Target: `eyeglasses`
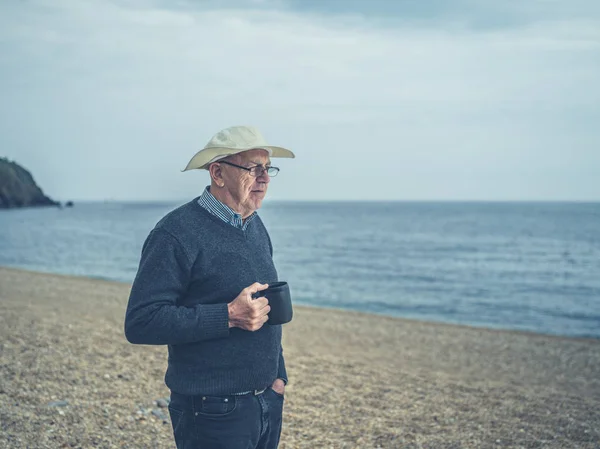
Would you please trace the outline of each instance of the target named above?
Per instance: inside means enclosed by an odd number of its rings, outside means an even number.
[[[270,177],[274,177],[279,173],[279,168],[271,166],[262,167],[262,165],[258,165],[250,167],[246,167],[239,165],[226,161],[219,161],[219,163],[225,164],[245,170],[249,172],[251,176],[256,177],[262,176],[266,172]]]

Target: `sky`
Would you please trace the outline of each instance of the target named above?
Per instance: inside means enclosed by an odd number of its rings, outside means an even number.
[[[189,200],[210,183],[207,171],[181,172],[191,157],[219,130],[234,125],[256,126],[270,143],[294,150],[297,159],[273,159],[281,174],[270,182],[270,200],[381,200],[600,201],[600,1],[506,0],[502,1],[384,0],[242,0],[232,1],[16,0],[0,2],[0,154],[27,167],[47,195],[59,200]]]

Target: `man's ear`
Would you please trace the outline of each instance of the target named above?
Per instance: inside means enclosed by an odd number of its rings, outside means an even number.
[[[211,179],[214,184],[219,187],[223,187],[224,185],[224,181],[223,179],[221,165],[218,163],[212,163],[209,167],[209,171]]]

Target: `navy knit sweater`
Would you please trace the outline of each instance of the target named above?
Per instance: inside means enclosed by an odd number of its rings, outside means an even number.
[[[228,327],[228,304],[246,287],[256,282],[272,283],[278,280],[272,257],[272,248],[269,236],[260,218],[256,217],[243,232],[209,213],[194,200],[167,214],[150,233],[144,244],[139,268],[131,290],[125,318],[125,333],[128,340],[134,344],[168,345],[169,356],[165,382],[172,391],[183,394],[223,395],[265,388],[273,383],[276,378],[287,379],[281,344],[281,326],[265,324],[260,330],[253,332]]]

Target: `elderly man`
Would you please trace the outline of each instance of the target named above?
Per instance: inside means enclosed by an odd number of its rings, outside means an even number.
[[[185,169],[208,169],[212,182],[199,197],[167,214],[152,230],[144,243],[138,271],[132,287],[125,319],[125,335],[134,344],[168,345],[169,356],[165,382],[171,391],[170,412],[177,449],[225,448],[230,449],[262,448],[269,449],[278,447],[281,429],[284,392],[287,377],[281,344],[282,326],[266,324],[270,308],[266,297],[252,298],[278,279],[272,258],[273,250],[267,230],[256,212],[265,197],[270,180],[280,169],[271,166],[270,158],[281,157],[293,158],[294,154],[287,149],[268,145],[255,128],[237,126],[225,129],[214,136],[205,147],[192,158]]]

